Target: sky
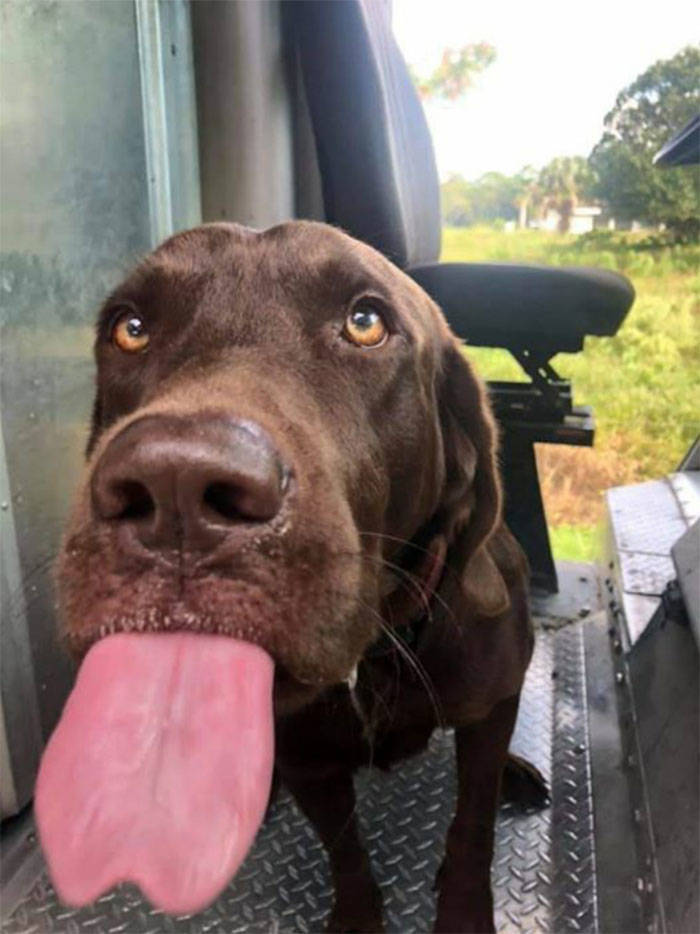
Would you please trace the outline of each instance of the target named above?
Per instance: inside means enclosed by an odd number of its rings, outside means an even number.
[[[686,0],[590,0],[574,3],[564,0],[482,0],[393,0],[393,29],[407,61],[421,74],[430,74],[446,47],[457,48],[472,42],[487,41],[496,48],[497,58],[460,102],[428,102],[425,107],[433,137],[441,180],[456,172],[471,180],[490,170],[512,175],[528,164],[538,168],[560,155],[587,155],[601,136],[604,116],[612,107],[618,93],[655,61],[672,56],[685,46],[700,41],[700,4]]]

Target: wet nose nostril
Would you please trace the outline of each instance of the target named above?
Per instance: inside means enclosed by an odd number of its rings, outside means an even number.
[[[216,521],[235,522],[261,522],[270,520],[278,513],[284,493],[276,471],[263,471],[259,477],[252,472],[226,481],[218,480],[210,483],[205,487],[202,497],[204,512],[214,517]]]
[[[136,520],[149,518],[154,515],[156,508],[153,498],[145,485],[137,481],[123,481],[115,491],[116,497],[122,505],[120,512],[114,518],[121,520]]]
[[[135,479],[105,476],[98,473],[92,480],[92,502],[95,513],[100,519],[108,521],[136,521],[151,518],[155,513],[157,508],[153,495],[145,484]]]
[[[243,517],[240,500],[240,491],[234,485],[223,482],[216,482],[208,485],[204,491],[203,500],[207,507],[220,517],[228,521],[236,521]]]

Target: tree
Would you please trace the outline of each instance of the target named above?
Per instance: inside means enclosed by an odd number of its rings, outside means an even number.
[[[451,175],[440,187],[441,211],[443,222],[451,226],[469,226],[474,221],[470,191],[470,184],[460,175]]]
[[[518,227],[523,228],[527,227],[528,218],[533,211],[537,212],[541,206],[542,194],[539,184],[539,173],[533,166],[527,165],[512,179],[515,192],[514,204],[518,212]]]
[[[496,172],[487,172],[475,181],[466,181],[461,175],[452,175],[441,186],[442,219],[448,224],[455,226],[467,226],[481,222],[517,220],[521,227],[526,226],[528,218],[540,216],[548,208],[556,209],[560,217],[559,229],[565,232],[569,229],[571,216],[576,205],[592,198],[594,176],[584,157],[556,157],[540,171],[528,165],[512,177]]]
[[[439,64],[430,75],[423,77],[417,75],[413,69],[409,69],[413,80],[420,96],[425,100],[439,98],[453,101],[464,95],[467,90],[473,86],[475,77],[495,61],[496,57],[495,48],[485,41],[464,46],[458,49],[445,49]]]
[[[598,177],[596,193],[608,203],[613,216],[623,220],[637,220],[653,224],[664,224],[678,236],[697,238],[700,231],[700,175],[694,166],[669,169],[655,168],[652,163],[654,154],[700,110],[700,48],[689,46],[670,59],[656,62],[618,95],[613,108],[604,119],[605,131],[590,155],[590,164]]]
[[[499,172],[487,172],[472,184],[472,201],[475,218],[489,222],[496,220],[513,220],[517,217],[515,203],[517,191],[514,179]]]
[[[441,186],[441,203],[443,220],[448,224],[454,226],[467,226],[482,222],[492,222],[496,220],[510,220],[516,217],[515,199],[518,190],[515,179],[496,172],[488,172],[475,181],[469,182],[459,175],[452,175]]]
[[[535,192],[542,209],[552,208],[557,211],[559,218],[558,228],[560,232],[568,232],[573,212],[579,203],[591,197],[594,184],[594,176],[587,160],[580,156],[556,157],[540,171]]]

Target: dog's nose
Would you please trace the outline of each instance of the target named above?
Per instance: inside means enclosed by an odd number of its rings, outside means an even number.
[[[99,520],[123,524],[133,530],[143,545],[153,550],[186,549],[211,550],[241,524],[270,522],[280,511],[288,483],[289,472],[267,434],[255,422],[231,420],[225,416],[200,414],[196,416],[149,415],[132,422],[112,439],[99,459],[92,476],[91,488],[94,513]]]

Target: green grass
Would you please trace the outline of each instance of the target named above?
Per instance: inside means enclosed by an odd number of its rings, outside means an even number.
[[[598,561],[601,556],[601,530],[599,525],[589,525],[585,524],[575,525],[565,523],[550,527],[550,543],[555,556],[564,560],[588,563]]]
[[[549,449],[540,467],[556,556],[579,561],[594,555],[597,527],[602,515],[602,491],[609,486],[652,478],[674,469],[700,430],[700,245],[666,245],[659,235],[599,232],[581,237],[536,231],[505,232],[485,227],[444,230],[442,260],[447,261],[498,261],[597,266],[619,271],[631,279],[638,296],[619,333],[611,338],[588,338],[583,353],[555,357],[555,369],[573,381],[575,400],[592,405],[597,418],[596,455],[558,447]],[[468,351],[484,377],[504,379],[524,378],[516,363],[503,351],[475,348]]]

